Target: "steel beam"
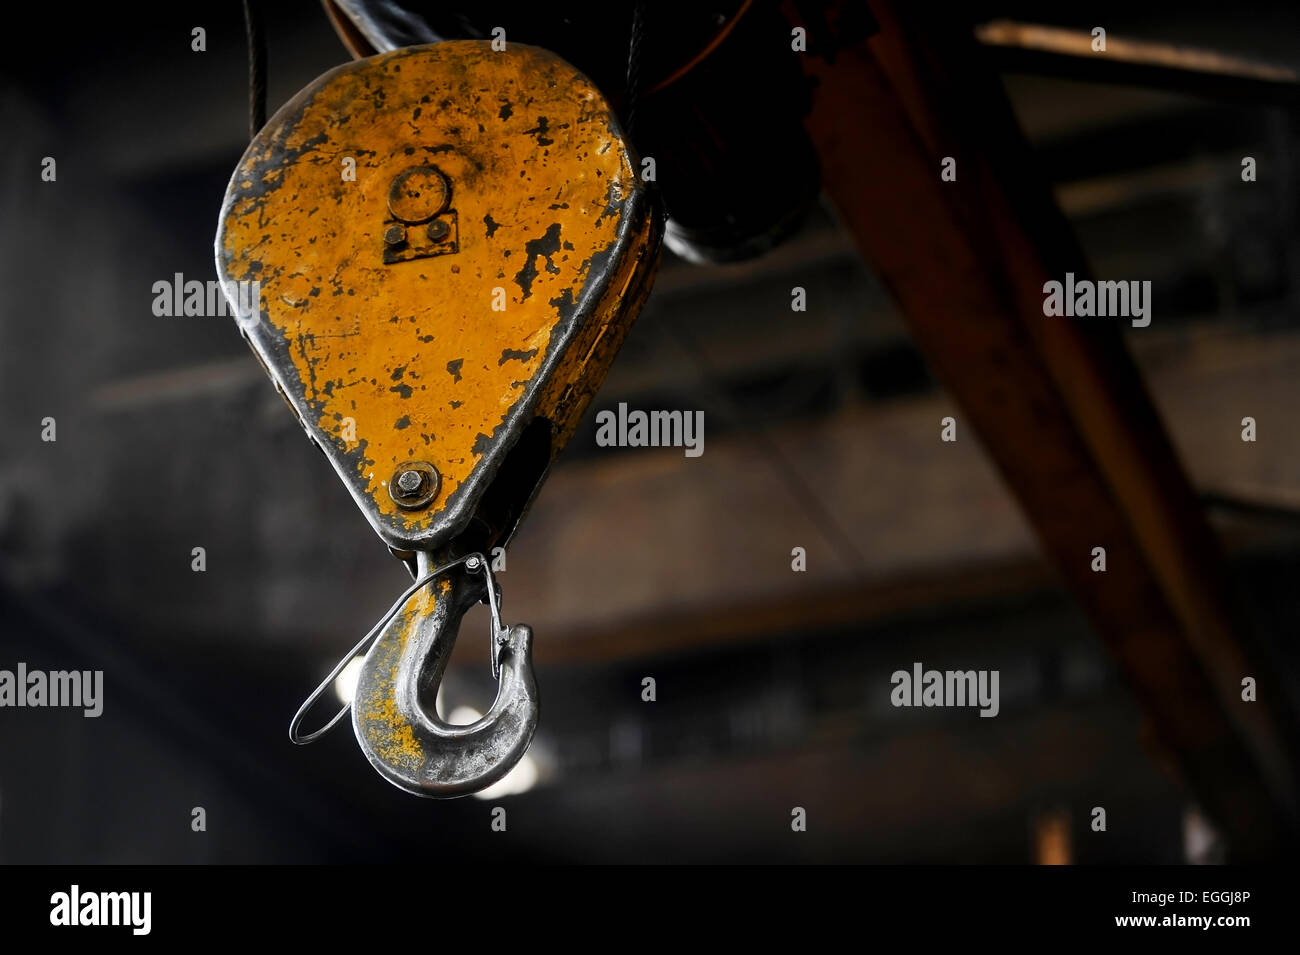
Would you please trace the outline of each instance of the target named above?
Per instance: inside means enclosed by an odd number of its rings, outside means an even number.
[[[1088,265],[1032,162],[1000,86],[963,24],[932,18],[919,28],[888,3],[872,1],[873,24],[858,4],[834,3],[808,22],[793,2],[786,5],[788,19],[808,30],[808,52],[799,56],[815,93],[805,125],[819,152],[825,187],[865,258],[893,293],[919,346],[993,458],[1038,533],[1045,551],[1109,648],[1190,786],[1228,834],[1239,858],[1270,858],[1295,835],[1295,772],[1284,720],[1267,702],[1242,703],[1239,680],[1248,675],[1275,687],[1235,627],[1216,542],[1112,319],[1087,323],[1043,316],[1043,283],[1071,271],[1086,276]],[[1108,572],[1093,573],[1089,556],[1096,545],[1107,548]],[[941,180],[941,159],[957,159],[957,181]]]

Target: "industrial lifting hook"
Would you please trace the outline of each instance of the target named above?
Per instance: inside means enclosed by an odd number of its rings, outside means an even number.
[[[291,741],[303,745],[320,737],[352,710],[354,731],[364,753],[378,772],[399,788],[418,795],[447,799],[481,790],[505,776],[527,750],[537,725],[539,709],[531,657],[532,633],[526,625],[504,626],[500,616],[500,593],[487,560],[477,552],[434,567],[434,556],[425,551],[417,552],[417,580],[333,670],[301,706],[290,725]],[[437,714],[436,696],[465,612],[482,598],[489,605],[492,671],[499,684],[496,699],[487,714],[468,726],[453,726],[442,721]],[[300,733],[301,721],[353,658],[373,640],[360,669],[354,697],[324,727],[307,734]]]
[[[501,624],[499,590],[484,554],[510,540],[560,451],[573,436],[649,292],[661,251],[664,221],[611,106],[592,82],[553,53],[521,43],[499,52],[486,40],[458,40],[402,48],[337,67],[304,88],[260,129],[229,181],[214,248],[222,286],[244,336],[307,435],[323,453],[380,539],[400,560],[415,561],[417,581],[311,695],[289,725],[293,743],[310,742],[352,713],[353,730],[368,760],[390,782],[414,794],[446,798],[480,790],[503,778],[529,746],[539,717],[528,627]],[[479,599],[491,608],[491,663],[499,690],[488,714],[467,727],[440,720],[436,698],[464,613]],[[304,732],[304,718],[350,664],[360,675],[350,703],[319,730]],[[502,278],[490,296],[482,293],[488,276]]]

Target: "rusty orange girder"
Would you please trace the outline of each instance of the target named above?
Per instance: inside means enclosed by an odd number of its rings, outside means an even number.
[[[1296,840],[1296,753],[1284,711],[1274,703],[1241,701],[1241,678],[1266,672],[1234,615],[1217,543],[1117,329],[1095,321],[1085,327],[1042,315],[1043,283],[1068,271],[1087,274],[1087,264],[1045,184],[1037,176],[1004,94],[960,22],[913,21],[902,4],[830,2],[803,20],[802,5],[786,0],[786,17],[807,30],[809,52],[799,58],[814,93],[805,126],[817,147],[825,187],[865,258],[893,293],[917,342],[979,436],[1037,531],[1045,552],[1092,622],[1136,694],[1163,749],[1229,838],[1238,859],[1266,859]],[[1092,573],[1088,556],[1098,544],[1108,550],[1109,572]],[[956,158],[956,181],[941,179],[942,157]]]

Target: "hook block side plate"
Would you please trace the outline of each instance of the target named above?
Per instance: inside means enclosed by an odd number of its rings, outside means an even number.
[[[283,107],[254,139],[229,182],[216,241],[217,270],[243,333],[310,437],[320,446],[375,529],[390,546],[403,551],[436,550],[464,531],[498,469],[527,426],[542,418],[548,427],[547,465],[569,439],[649,290],[659,251],[660,224],[610,107],[588,79],[550,52],[517,44],[497,53],[486,41],[453,41],[399,50],[342,66],[322,76]],[[437,496],[420,507],[399,506],[390,486],[404,462],[427,462],[437,472]],[[521,494],[530,497],[545,468]]]

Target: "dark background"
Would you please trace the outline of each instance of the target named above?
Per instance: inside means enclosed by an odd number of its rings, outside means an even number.
[[[154,281],[213,277],[212,242],[225,185],[247,142],[247,50],[238,3],[194,3],[177,10],[26,11],[0,67],[0,174],[0,667],[105,670],[105,713],[97,720],[66,710],[0,710],[0,862],[301,862],[508,858],[561,861],[743,861],[1032,862],[1064,843],[1074,862],[1172,862],[1217,856],[1185,790],[1146,741],[1141,713],[1087,623],[1043,562],[1034,536],[970,430],[953,445],[938,442],[938,419],[959,412],[935,382],[884,291],[823,205],[788,242],[756,263],[698,267],[667,254],[651,298],[593,407],[513,545],[502,581],[506,616],[534,626],[543,714],[532,754],[538,782],[525,794],[435,804],[402,794],[372,773],[345,727],[310,748],[291,747],[284,730],[300,699],[409,582],[279,399],[228,319],[154,317]],[[1230,557],[1234,584],[1279,690],[1296,703],[1300,551],[1300,244],[1297,240],[1295,115],[1282,108],[1010,72],[1003,79],[1022,126],[1098,274],[1152,280],[1157,311],[1152,327],[1127,334],[1157,405]],[[1300,68],[1300,8],[1252,1],[1230,5],[968,4],[975,21],[1007,17],[1185,44]],[[294,1],[266,9],[271,110],[347,55],[317,4]],[[641,408],[705,409],[706,453],[595,447],[591,417],[622,400]],[[1001,670],[1002,714],[891,708],[889,674],[911,666]],[[492,693],[478,611],[467,617],[443,705],[487,708]],[[1243,192],[1238,171],[1245,154],[1270,171]],[[1236,440],[1243,415],[1267,421],[1254,445]],[[489,831],[492,805],[508,807],[508,834]],[[808,312],[789,312],[791,285],[808,289]],[[1109,832],[1089,832],[1089,810],[1107,807]],[[58,182],[40,182],[41,157],[57,157]],[[807,574],[790,572],[793,546],[808,549]],[[790,832],[793,806],[808,809],[808,832]],[[191,27],[206,27],[207,53],[190,51]],[[57,418],[58,442],[39,440],[43,417]],[[190,571],[192,547],[207,549],[207,572]],[[640,701],[643,677],[656,678],[658,702]],[[207,809],[207,832],[190,831],[195,806]]]

